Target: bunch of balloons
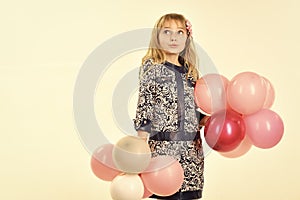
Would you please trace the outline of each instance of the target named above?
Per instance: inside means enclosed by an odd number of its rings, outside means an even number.
[[[234,76],[230,81],[222,75],[218,74],[207,74],[197,80],[194,92],[195,98],[195,102],[201,111],[210,116],[205,125],[204,132],[204,136],[207,143],[211,148],[217,151],[223,156],[232,158],[244,155],[253,145],[260,148],[267,149],[275,146],[282,138],[284,130],[284,125],[282,120],[278,114],[270,109],[273,104],[275,97],[275,93],[274,88],[268,79],[253,72],[243,72]]]
[[[102,180],[107,181],[111,181],[110,192],[112,199],[117,200],[138,200],[149,197],[153,194],[161,196],[166,196],[171,195],[179,190],[183,182],[184,176],[184,172],[178,160],[177,160],[170,156],[160,156],[152,158],[150,149],[146,141],[141,138],[133,136],[125,136],[118,141],[115,145],[111,144],[106,144],[101,146],[97,149],[94,152],[91,159],[91,169],[96,176]]]

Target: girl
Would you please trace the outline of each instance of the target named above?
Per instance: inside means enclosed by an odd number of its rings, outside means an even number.
[[[200,135],[200,128],[199,124],[204,124],[205,118],[196,111],[196,106],[194,100],[194,88],[195,82],[199,77],[196,65],[197,60],[193,42],[191,25],[185,17],[179,14],[172,13],[162,16],[157,22],[153,30],[149,48],[142,60],[142,65],[140,69],[140,76],[139,95],[136,116],[134,120],[134,124],[139,136],[147,138],[153,157],[161,155],[168,155],[178,159],[184,170],[185,177],[181,189],[176,193],[170,196],[161,196],[153,195],[149,198],[180,200],[198,199],[202,197],[203,184],[204,180],[203,176],[204,160]]]

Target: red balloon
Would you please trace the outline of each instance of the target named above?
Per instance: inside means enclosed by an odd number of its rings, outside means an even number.
[[[231,110],[224,110],[216,113],[211,116],[208,120],[205,125],[204,134],[205,139],[208,145],[213,149],[220,152],[227,152],[233,150],[240,145],[245,136],[245,125],[242,116],[238,113]]]
[[[231,151],[227,152],[220,152],[221,155],[228,158],[235,158],[240,157],[246,154],[251,148],[253,146],[251,141],[249,137],[249,135],[248,137],[245,131],[245,137],[238,147]]]
[[[115,177],[121,173],[116,167],[112,159],[112,151],[114,147],[114,145],[110,144],[105,144],[94,151],[94,152],[91,159],[91,168],[94,174],[99,178],[105,181],[112,181]]]

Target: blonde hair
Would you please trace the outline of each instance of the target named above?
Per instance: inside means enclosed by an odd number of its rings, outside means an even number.
[[[160,30],[166,22],[173,20],[177,22],[181,23],[186,26],[187,19],[183,16],[184,15],[174,13],[170,13],[163,16],[157,21],[152,32],[150,43],[148,50],[146,54],[143,58],[142,60],[142,64],[144,64],[147,60],[152,59],[152,60],[154,64],[158,64],[162,63],[166,61],[166,56],[163,50],[160,48],[159,39],[158,40]],[[196,67],[198,63],[197,56],[195,51],[195,47],[192,36],[189,34],[187,38],[186,44],[184,49],[179,55],[180,59],[183,59],[181,64],[183,64],[188,67],[187,79],[189,77],[190,77],[195,81],[199,78],[199,74],[197,69]]]

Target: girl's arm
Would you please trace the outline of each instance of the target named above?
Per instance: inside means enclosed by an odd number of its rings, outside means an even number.
[[[147,142],[150,135],[151,129],[151,123],[150,119],[151,114],[153,111],[152,98],[153,100],[151,89],[152,87],[155,83],[154,79],[155,77],[154,68],[152,67],[152,63],[150,60],[144,64],[140,69],[140,77],[138,100],[136,112],[136,116],[134,120],[134,127],[137,132],[138,136],[145,139]]]

